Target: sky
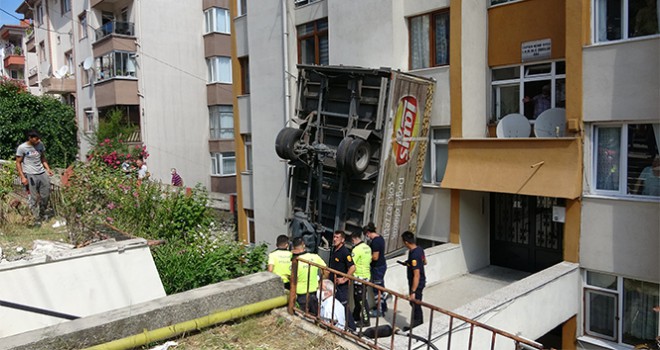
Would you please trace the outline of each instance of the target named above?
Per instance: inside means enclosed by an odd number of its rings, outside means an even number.
[[[22,2],[22,0],[0,0],[0,8],[5,11],[10,13],[16,17],[20,18],[24,15],[15,13],[15,11],[19,6]],[[5,24],[16,25],[20,22],[15,18],[0,10],[0,26]]]

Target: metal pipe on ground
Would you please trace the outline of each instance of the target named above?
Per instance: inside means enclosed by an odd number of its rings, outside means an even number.
[[[142,333],[87,348],[86,350],[117,350],[130,349],[148,344],[152,342],[165,340],[186,332],[197,330],[224,322],[234,319],[251,315],[287,305],[288,299],[286,295],[228,310],[217,312],[198,318],[161,328],[152,330],[148,330]]]

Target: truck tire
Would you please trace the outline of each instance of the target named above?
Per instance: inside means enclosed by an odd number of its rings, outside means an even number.
[[[281,130],[278,134],[276,138],[275,146],[276,152],[279,157],[283,159],[294,160],[298,159],[298,155],[294,151],[296,142],[299,142],[303,133],[303,130],[295,128],[287,127]]]
[[[368,142],[359,138],[346,137],[340,144],[337,150],[337,155],[336,157],[338,168],[352,175],[361,175],[368,167],[371,155],[370,147]]]

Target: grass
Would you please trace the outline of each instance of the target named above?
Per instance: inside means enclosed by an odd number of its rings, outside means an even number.
[[[69,243],[69,236],[65,226],[54,228],[51,226],[58,220],[54,217],[37,228],[32,225],[32,217],[28,209],[23,204],[17,208],[9,208],[6,214],[6,222],[0,226],[0,248],[2,248],[3,258],[9,260],[13,260],[25,255],[32,248],[34,240],[48,240]]]
[[[188,334],[175,340],[179,345],[170,349],[175,350],[190,350],[194,349],[215,350],[317,350],[340,350],[345,349],[332,342],[332,338],[317,335],[304,331],[288,320],[273,313],[267,313],[240,320],[234,323],[223,324],[192,335]]]

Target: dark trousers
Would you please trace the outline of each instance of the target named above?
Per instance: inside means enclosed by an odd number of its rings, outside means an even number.
[[[384,287],[384,276],[387,269],[387,264],[382,264],[384,265],[373,267],[371,269],[371,282],[379,286]],[[385,298],[385,295],[381,294],[380,307],[380,311],[383,313],[388,310],[387,305]],[[379,291],[375,288],[373,288],[373,301],[374,299],[373,308],[378,310],[378,293]]]
[[[418,304],[413,302],[410,302],[411,305],[413,309],[413,315],[411,324],[411,328],[419,325],[423,323],[423,314],[421,305]],[[415,300],[422,301],[423,293],[422,294],[423,290],[424,287],[418,287],[414,292],[415,296]]]
[[[354,282],[353,291],[354,304],[354,308],[352,313],[354,320],[358,320],[363,325],[368,325],[370,321],[368,310],[369,310],[368,303],[366,299],[366,286],[359,282]]]
[[[356,329],[355,321],[351,312],[350,313],[349,301],[348,282],[341,285],[336,285],[335,292],[335,298],[344,306],[346,314],[346,324],[349,329],[354,330]]]
[[[46,172],[39,174],[24,174],[28,180],[28,187],[30,192],[29,201],[29,206],[36,221],[37,220],[41,220],[45,214],[49,202],[50,192],[50,178]]]
[[[316,316],[318,315],[318,300],[316,295],[316,291],[310,291],[309,294],[297,294],[296,300],[299,305],[300,309],[304,312],[309,313]]]

